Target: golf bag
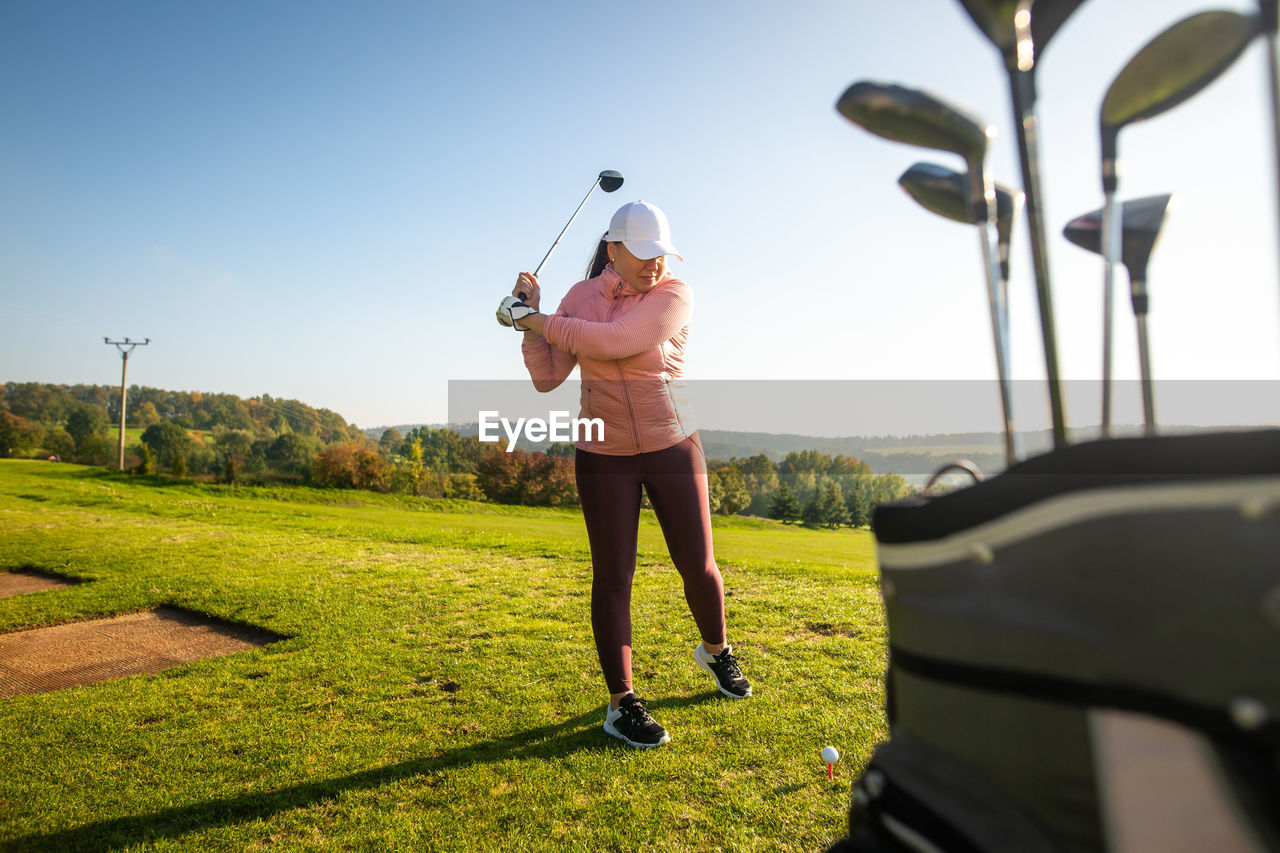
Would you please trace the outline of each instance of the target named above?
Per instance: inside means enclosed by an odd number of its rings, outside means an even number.
[[[877,508],[874,518],[889,636],[887,699],[890,739],[876,750],[853,790],[849,837],[832,849],[868,851],[1154,851],[1280,851],[1280,430],[1136,439],[1114,439],[1069,446],[1015,465],[997,477],[938,497],[916,497]]]

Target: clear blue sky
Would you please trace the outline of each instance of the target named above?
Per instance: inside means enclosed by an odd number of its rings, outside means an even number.
[[[517,336],[495,325],[492,311],[520,270],[535,266],[600,169],[621,170],[627,184],[614,196],[596,192],[542,276],[552,302],[576,279],[615,206],[640,197],[665,207],[686,260],[673,266],[698,294],[689,370],[704,379],[988,379],[995,376],[975,230],[932,217],[899,190],[896,176],[917,159],[961,167],[952,157],[884,142],[846,123],[832,108],[845,86],[864,78],[929,89],[998,125],[992,164],[1001,183],[1018,184],[1004,69],[956,2],[650,2],[622,15],[599,3],[80,2],[5,0],[0,18],[0,380],[116,384],[120,360],[102,337],[153,338],[130,362],[130,381],[155,387],[291,397],[335,410],[362,426],[445,420],[448,380],[522,377]],[[1274,379],[1280,375],[1280,288],[1263,46],[1259,42],[1214,86],[1176,111],[1124,131],[1122,198],[1173,191],[1176,205],[1150,267],[1155,374],[1164,379]],[[1199,0],[1089,0],[1050,45],[1040,70],[1045,186],[1062,363],[1068,378],[1094,379],[1100,365],[1100,262],[1057,236],[1068,219],[1100,206],[1096,109],[1111,78],[1150,36],[1204,5]],[[1044,375],[1024,222],[1018,222],[1013,261],[1014,375],[1029,381]],[[1133,326],[1126,301],[1116,301],[1119,376],[1137,376]],[[1096,406],[1069,412],[1074,422],[1097,421]],[[1041,411],[1024,411],[1026,425],[1044,425]]]

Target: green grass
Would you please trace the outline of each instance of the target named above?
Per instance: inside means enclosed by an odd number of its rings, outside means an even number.
[[[125,440],[126,448],[131,448],[141,443],[142,437],[147,427],[126,427],[125,432]],[[118,422],[111,425],[107,433],[108,445],[113,448],[117,446],[119,435]],[[193,430],[186,430],[192,435],[207,443],[212,441],[213,431],[207,430]]]
[[[140,443],[142,434],[146,431],[144,427],[126,427],[125,434],[126,448]],[[108,442],[112,447],[118,442],[119,434],[119,427],[118,422],[112,424],[107,432]]]
[[[426,500],[351,492],[177,484],[69,465],[3,460],[0,469],[0,571],[31,565],[93,582],[0,600],[0,632],[171,604],[276,631],[288,638],[258,650],[66,691],[0,700],[0,849],[175,850],[817,850],[843,833],[851,781],[885,731],[883,712],[884,631],[869,533],[800,530],[757,519],[717,519],[715,534],[732,640],[757,691],[747,702],[720,699],[690,657],[697,636],[653,516],[644,516],[633,605],[636,687],[674,739],[667,748],[633,752],[600,731],[606,696],[589,629],[589,552],[578,512]],[[830,742],[845,755],[831,783],[817,753]]]

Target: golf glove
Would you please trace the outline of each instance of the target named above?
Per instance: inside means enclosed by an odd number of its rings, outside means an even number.
[[[529,315],[538,313],[536,309],[531,308],[515,296],[507,296],[502,301],[496,313],[497,319],[501,325],[514,328],[522,332],[526,329],[518,325],[517,321]]]

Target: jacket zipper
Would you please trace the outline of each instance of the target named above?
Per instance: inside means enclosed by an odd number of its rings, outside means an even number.
[[[686,426],[683,422],[679,406],[678,406],[671,388],[671,381],[663,378],[662,382],[667,395],[671,410],[680,428],[681,434],[686,437],[690,434]]]
[[[643,452],[639,436],[639,430],[635,415],[633,402],[619,360],[615,360],[615,368],[618,375],[620,386],[624,400],[632,433],[633,443],[637,453]],[[620,306],[619,298],[624,284],[619,281],[614,296],[614,303],[607,316],[606,322],[611,322]]]

